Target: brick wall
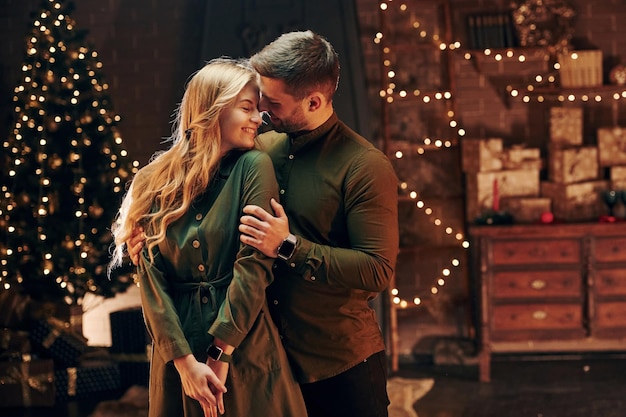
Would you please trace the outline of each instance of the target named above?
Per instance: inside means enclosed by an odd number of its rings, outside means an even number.
[[[120,127],[132,154],[143,162],[157,148],[160,138],[169,134],[171,115],[182,94],[184,83],[188,76],[199,64],[203,22],[207,2],[196,0],[181,2],[169,2],[165,0],[138,0],[131,2],[116,0],[82,0],[77,2],[73,16],[79,28],[89,29],[89,37],[100,54],[104,67],[104,73],[110,85],[113,102],[123,121]],[[544,127],[534,129],[518,121],[524,118],[524,110],[509,102],[499,107],[500,92],[489,88],[488,76],[517,74],[517,70],[504,65],[493,70],[484,66],[484,73],[475,73],[460,59],[454,66],[459,88],[458,112],[470,133],[477,136],[495,134],[501,134],[516,141],[535,137]],[[0,35],[4,41],[0,53],[0,133],[5,134],[10,127],[12,90],[17,83],[24,44],[24,37],[33,22],[29,14],[39,8],[39,0],[4,0],[0,6]],[[602,48],[608,69],[626,53],[626,38],[619,22],[626,20],[626,3],[621,0],[600,0],[596,1],[570,0],[577,13],[575,24],[575,41]],[[380,69],[377,46],[371,41],[379,27],[378,1],[356,0],[360,15],[365,70],[370,84],[370,96],[375,115],[379,113]],[[508,0],[450,0],[453,13],[453,32],[456,38],[464,39],[463,15],[475,11],[507,8]],[[432,9],[433,1],[407,1],[409,9],[418,14],[427,6]],[[622,107],[610,111],[614,119],[623,122],[626,118]],[[589,120],[595,122],[607,111],[590,109]],[[379,119],[372,117],[373,131],[380,133]],[[483,108],[490,116],[487,124],[481,116]]]
[[[396,284],[402,298],[409,300],[416,294],[424,298],[421,307],[399,313],[400,355],[415,352],[420,340],[432,335],[451,334],[465,336],[466,324],[461,317],[469,317],[471,299],[466,280],[471,274],[462,253],[453,252],[462,262],[462,268],[454,270],[437,296],[429,295],[440,270],[451,257],[450,248],[456,244],[442,231],[444,227],[434,225],[434,219],[441,219],[444,226],[463,230],[467,220],[464,216],[464,178],[459,169],[460,163],[458,145],[446,150],[426,146],[423,153],[410,153],[411,145],[420,144],[423,137],[449,134],[445,117],[440,116],[447,108],[435,102],[425,104],[417,100],[407,100],[403,103],[397,98],[391,107],[388,128],[392,139],[389,154],[401,180],[409,183],[409,189],[417,191],[433,214],[428,215],[406,200],[401,202],[401,244],[403,248],[398,264]],[[549,74],[551,67],[550,58],[544,49],[516,48],[514,58],[497,61],[479,51],[472,51],[472,60],[465,59],[465,49],[450,54],[451,84],[445,83],[445,59],[441,60],[444,72],[439,90],[444,91],[452,86],[455,98],[451,106],[456,112],[456,117],[468,138],[501,137],[506,145],[519,144],[542,148],[544,155],[549,133],[549,107],[554,106],[581,106],[581,101],[573,103],[554,100],[526,102],[509,94],[510,86],[522,89],[533,82],[537,74]],[[626,65],[626,33],[619,24],[626,19],[626,3],[622,0],[570,0],[575,13],[573,42],[575,46],[599,48],[603,51],[605,74],[620,60]],[[407,0],[400,3],[386,2],[390,9],[406,5],[406,11],[389,20],[391,24],[384,33],[388,41],[396,33],[406,31],[406,35],[397,37],[398,44],[391,42],[393,68],[396,72],[395,82],[414,77],[422,86],[431,82],[424,68],[422,46],[404,49],[399,44],[415,42],[421,30],[427,30],[429,36],[445,34],[444,19],[433,18],[433,7],[444,2],[432,0]],[[356,0],[360,16],[366,75],[372,113],[372,131],[378,133],[377,140],[382,141],[384,129],[381,114],[381,49],[372,41],[382,27],[378,3],[368,0]],[[599,103],[591,101],[584,104],[584,142],[591,144],[596,140],[596,127],[619,124],[626,127],[626,101],[604,100]],[[467,46],[465,16],[471,13],[509,10],[509,0],[448,0],[451,6],[452,38]],[[416,17],[421,26],[412,32],[411,23]],[[396,148],[403,150],[403,158],[395,159]],[[517,59],[521,52],[527,57],[524,63]]]
[[[546,133],[546,118],[535,116],[545,111],[547,105],[527,105],[520,100],[513,100],[506,92],[507,85],[524,86],[531,82],[536,74],[546,74],[549,70],[549,63],[545,51],[524,51],[529,58],[524,64],[514,59],[497,62],[478,53],[472,61],[465,60],[461,52],[452,54],[452,74],[456,88],[455,108],[468,137],[501,136],[512,143],[540,142]],[[626,63],[626,34],[619,23],[626,19],[626,2],[619,0],[600,0],[592,2],[581,0],[571,0],[569,3],[575,11],[573,43],[575,47],[598,48],[603,51],[605,79],[612,66],[619,62]],[[371,101],[375,114],[380,114],[380,51],[372,41],[381,24],[377,3],[366,0],[357,0],[362,26],[362,41]],[[450,0],[453,38],[467,45],[465,16],[471,13],[500,10],[508,10],[509,1],[500,0]],[[586,136],[593,140],[594,130],[591,126],[600,123],[626,124],[625,106],[606,101],[600,104],[587,104]],[[420,0],[404,1],[407,6],[407,18],[404,23],[416,16],[431,25],[428,29],[442,36],[445,31],[443,25],[433,26],[428,14],[436,2]],[[372,130],[382,132],[379,119],[371,122],[377,125]],[[403,21],[396,21],[393,25],[402,25]],[[417,73],[418,67],[409,69]],[[562,104],[554,101],[557,106]]]

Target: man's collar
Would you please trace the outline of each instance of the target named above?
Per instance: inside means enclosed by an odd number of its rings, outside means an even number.
[[[338,121],[338,117],[334,111],[329,118],[322,124],[315,129],[311,131],[305,132],[300,132],[289,134],[290,140],[294,143],[302,144],[307,143],[312,140],[320,137],[326,134]]]

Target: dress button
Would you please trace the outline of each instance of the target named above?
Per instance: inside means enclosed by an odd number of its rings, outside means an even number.
[[[203,264],[199,264],[201,265],[198,265],[198,270],[202,272],[205,270],[205,266]]]
[[[275,262],[272,267],[274,268],[272,269],[276,269],[278,266]]]
[[[295,159],[294,158],[294,155],[292,154],[291,154],[287,157],[291,160]]]
[[[208,298],[207,296],[203,296],[201,300],[203,304],[207,304],[209,299]]]
[[[285,190],[283,189],[281,189],[280,192],[281,195],[284,195],[285,194]]]
[[[278,305],[279,301],[278,303],[278,300],[273,300],[273,304],[276,305]]]
[[[196,249],[200,247],[200,242],[198,240],[194,240],[192,244],[195,249],[196,247]]]
[[[195,217],[195,219],[199,221],[200,220],[202,219],[202,215],[201,213],[197,213]]]
[[[295,268],[296,264],[292,262],[291,264],[290,262],[290,266],[293,268]]]
[[[310,280],[311,278],[311,281],[315,281],[316,279],[316,277],[315,276],[311,276]]]

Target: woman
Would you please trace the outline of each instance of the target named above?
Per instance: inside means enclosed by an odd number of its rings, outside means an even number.
[[[273,167],[268,155],[252,149],[261,118],[258,109],[259,91],[254,74],[245,62],[222,58],[209,62],[191,78],[177,113],[172,147],[156,156],[137,173],[122,203],[113,231],[115,245],[110,269],[123,261],[125,244],[137,224],[142,225],[147,236],[139,267],[140,289],[145,321],[153,342],[150,376],[150,417],[217,415],[215,406],[227,416],[306,416],[306,409],[298,386],[293,377],[277,331],[266,308],[265,289],[272,281],[272,260],[249,246],[239,244],[238,222],[245,204],[257,204],[269,210],[271,197],[277,199],[278,191]],[[224,360],[232,354],[230,363]]]

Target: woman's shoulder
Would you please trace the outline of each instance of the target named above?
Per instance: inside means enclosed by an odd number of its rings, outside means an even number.
[[[261,150],[255,149],[251,149],[246,151],[241,155],[240,159],[246,160],[250,162],[261,161],[264,159],[269,159],[269,155],[265,152]]]
[[[271,159],[267,153],[263,151],[256,149],[252,149],[243,153],[240,157],[238,163],[245,166],[249,168],[265,169],[269,167],[273,167]]]

